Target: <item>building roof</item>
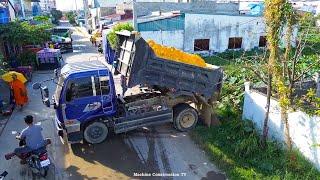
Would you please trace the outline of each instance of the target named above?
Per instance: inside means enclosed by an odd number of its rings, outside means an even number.
[[[114,7],[118,4],[120,4],[124,2],[128,2],[131,0],[97,0],[99,3],[101,8],[102,7]]]
[[[174,18],[180,16],[181,16],[180,12],[169,12],[165,13],[157,12],[153,12],[151,15],[147,16],[143,16],[138,18],[137,21],[138,23],[142,23],[155,21],[160,20]]]
[[[102,18],[116,18],[122,15],[120,14],[113,14],[109,15],[101,17]]]
[[[139,17],[137,21],[138,25],[138,31],[156,31],[161,30],[165,31],[182,30],[184,29],[184,25],[185,21],[184,14],[180,14],[179,12],[172,12],[170,13],[160,13],[162,14],[156,13],[151,14],[153,15],[147,16]]]

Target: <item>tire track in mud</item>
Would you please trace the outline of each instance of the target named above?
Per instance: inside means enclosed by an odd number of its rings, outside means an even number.
[[[152,127],[147,130],[148,131],[144,130],[138,131],[132,133],[126,134],[124,138],[130,148],[136,153],[144,167],[142,170],[144,172],[135,172],[138,173],[171,173],[171,169],[168,157],[167,151],[165,150],[165,146],[161,139],[166,137],[160,137],[156,134],[160,133],[154,128],[156,127]],[[174,179],[171,177],[154,177],[153,175],[152,179]],[[138,177],[144,179],[148,179],[151,177]],[[162,133],[163,134],[171,134],[171,132]]]

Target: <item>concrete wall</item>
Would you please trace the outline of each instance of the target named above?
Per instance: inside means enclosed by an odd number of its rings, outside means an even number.
[[[234,37],[242,37],[242,44],[241,49],[250,50],[254,48],[259,47],[259,42],[260,36],[266,36],[265,24],[263,17],[250,16],[242,15],[226,15],[194,14],[186,13],[184,23],[184,35],[183,39],[179,38],[174,38],[174,36],[169,35],[167,41],[173,41],[170,43],[168,42],[167,44],[173,44],[174,47],[181,49],[183,47],[182,49],[187,52],[194,53],[194,43],[195,39],[210,39],[209,46],[209,51],[198,51],[195,53],[200,53],[206,55],[213,53],[219,52],[223,52],[228,50],[229,38]],[[160,31],[149,31],[147,32],[143,32],[153,39],[160,39],[159,35],[161,35]],[[292,37],[292,45],[295,46],[295,40],[297,36],[297,29],[296,27]],[[281,44],[285,45],[284,37],[286,36],[282,36]],[[162,39],[165,39],[167,36],[162,35]],[[153,21],[159,25],[158,21]],[[171,34],[174,32],[170,32]]]
[[[100,13],[101,17],[111,15],[116,13],[116,11],[115,7],[100,7]]]
[[[314,146],[320,143],[320,123],[317,123],[320,121],[320,117],[314,116],[312,117],[300,111],[295,112],[290,112],[288,117],[289,117],[290,134],[295,147],[320,170],[320,146]],[[252,120],[260,131],[261,132],[263,128],[263,123],[265,115],[266,96],[258,92],[250,90],[247,83],[245,94],[243,110],[243,120]],[[280,108],[277,100],[273,99],[272,98],[271,103],[270,110],[268,128],[269,126],[269,137],[280,142],[284,142],[285,138],[284,131],[284,125],[281,121],[280,112]]]
[[[179,30],[175,31],[144,31],[140,32],[142,37],[146,40],[151,39],[155,41],[157,43],[167,46],[172,46],[182,50],[183,48],[184,31],[182,30]]]
[[[92,27],[91,28],[95,29],[98,25],[99,27],[100,12],[100,8],[92,8],[94,9],[89,9],[89,11],[91,14],[91,18],[88,19],[91,20],[92,24]]]
[[[124,14],[125,12],[125,10],[132,10],[133,8],[133,3],[131,2],[129,3],[125,2],[121,4],[117,4],[116,7],[116,14]]]
[[[242,49],[249,50],[259,45],[259,37],[265,35],[265,25],[262,17],[246,16],[240,16],[218,15],[196,14],[185,14],[185,33],[186,35],[184,41],[185,43],[184,50],[189,52],[193,52],[194,48],[194,39],[210,39],[210,51],[217,52],[222,52],[228,49],[229,37],[242,37]]]
[[[204,1],[206,2],[185,3],[181,3],[161,2],[137,2],[136,5],[137,12],[137,16],[144,16],[150,14],[155,11],[164,11],[162,12],[176,11],[180,10],[181,12],[192,13],[190,12],[202,13],[213,14],[211,13],[220,14],[235,14],[233,15],[239,14],[239,4],[235,3],[217,3],[213,1]]]

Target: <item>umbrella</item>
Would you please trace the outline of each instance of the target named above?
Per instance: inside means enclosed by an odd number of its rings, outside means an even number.
[[[12,75],[16,74],[14,75],[16,75],[18,80],[19,80],[23,83],[25,83],[27,80],[24,76],[23,74],[13,71],[10,71],[2,75],[2,79],[7,82],[12,82],[13,80]]]

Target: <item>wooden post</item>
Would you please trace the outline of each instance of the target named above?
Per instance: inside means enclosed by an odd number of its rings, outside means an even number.
[[[317,86],[316,92],[316,96],[319,97],[320,97],[320,72],[319,72],[317,73],[316,74],[316,80],[315,78]]]
[[[200,117],[203,119],[206,126],[211,127],[211,125],[215,126],[221,124],[216,115],[215,110],[216,104],[218,97],[218,93],[215,93],[207,102],[203,97],[199,96],[196,96],[198,102],[197,106],[200,113]]]

